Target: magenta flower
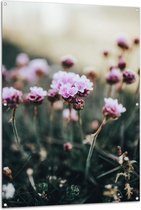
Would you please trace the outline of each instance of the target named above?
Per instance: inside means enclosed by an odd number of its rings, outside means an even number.
[[[117,41],[117,45],[121,48],[125,50],[128,50],[129,49],[129,45],[125,36],[122,36],[118,37]]]
[[[74,66],[75,62],[76,64],[76,59],[71,55],[65,55],[67,56],[63,56],[61,59],[61,63],[64,68],[72,68],[70,67]]]
[[[52,89],[51,89],[49,90],[48,91],[47,96],[49,101],[52,102],[58,101],[60,97],[59,96],[58,92],[56,90]]]
[[[67,142],[68,143],[64,143],[63,148],[64,146],[64,150],[68,152],[72,150],[73,146],[71,143]]]
[[[115,84],[122,80],[122,75],[119,69],[115,68],[111,69],[111,70],[108,74],[106,78],[107,82],[111,85]]]
[[[19,67],[27,66],[29,62],[29,58],[27,54],[23,53],[21,53],[17,55],[16,60],[16,65]]]
[[[131,84],[135,82],[136,81],[136,77],[134,72],[130,70],[124,70],[123,73],[123,81],[127,84]]]
[[[69,110],[70,109],[64,109],[62,115],[63,113],[63,118],[66,120],[78,121],[78,116],[77,111],[73,109]]]
[[[14,107],[18,104],[22,102],[22,96],[23,96],[22,92],[12,87],[4,87],[2,93],[2,97],[3,103],[5,106]]]
[[[34,86],[35,87],[31,87],[30,90],[30,92],[27,96],[27,100],[31,102],[31,103],[40,104],[42,103],[45,97],[46,95],[47,97],[47,91],[43,90],[43,88]]]
[[[121,116],[121,113],[124,113],[126,110],[125,106],[124,108],[122,104],[118,104],[118,100],[116,99],[109,98],[105,98],[105,100],[104,98],[105,104],[103,108],[103,112],[104,116],[113,118],[113,119],[117,118]]]

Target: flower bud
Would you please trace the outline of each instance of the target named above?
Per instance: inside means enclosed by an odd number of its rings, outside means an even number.
[[[82,110],[83,109],[85,105],[85,101],[84,100],[80,98],[76,98],[74,102],[73,103],[73,108],[76,110]]]

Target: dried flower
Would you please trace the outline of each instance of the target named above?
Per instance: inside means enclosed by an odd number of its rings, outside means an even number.
[[[67,56],[63,56],[61,59],[61,63],[64,68],[69,68],[73,67],[76,62],[76,59],[71,55],[65,55]]]
[[[65,151],[67,151],[67,152],[72,150],[73,146],[71,143],[67,142],[66,144],[65,142],[63,146]]]
[[[32,103],[39,104],[43,102],[44,98],[47,94],[47,91],[43,90],[43,88],[34,86],[35,87],[32,87],[30,88],[30,92],[27,96],[27,100],[31,102]]]
[[[4,87],[2,92],[2,96],[3,104],[4,106],[8,106],[12,108],[13,107],[14,107],[18,104],[22,102],[22,96],[23,96],[22,92],[12,87]]]
[[[104,98],[105,104],[103,108],[103,112],[104,116],[109,117],[115,119],[120,117],[122,115],[120,114],[126,111],[126,107],[125,109],[122,104],[118,104],[118,100],[116,99],[109,98],[105,98],[105,100]]]
[[[136,81],[136,77],[134,72],[130,70],[124,70],[123,73],[123,82],[125,82],[127,84],[131,84],[135,82]]]
[[[12,183],[8,183],[7,186],[5,183],[2,187],[2,197],[5,199],[9,199],[13,198],[15,193],[15,189]]]
[[[115,68],[112,68],[110,72],[108,73],[106,78],[107,82],[111,85],[115,84],[122,80],[122,75],[119,69]]]

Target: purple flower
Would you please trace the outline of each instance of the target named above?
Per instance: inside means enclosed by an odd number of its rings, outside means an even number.
[[[85,77],[87,76],[81,76],[81,77],[77,74],[71,72],[67,73],[67,72],[60,71],[56,73],[55,73],[53,77],[53,82],[52,80],[51,88],[55,90],[65,99],[71,99],[77,95],[82,94],[80,95],[84,96],[88,95],[93,88],[93,84],[90,80]]]
[[[129,70],[124,70],[123,73],[123,81],[127,84],[131,84],[135,82],[136,78],[135,73],[133,71]]]
[[[129,48],[129,47],[126,37],[122,36],[120,36],[117,40],[117,45],[121,48],[125,50],[128,50]]]
[[[106,78],[107,82],[111,85],[118,83],[120,80],[121,82],[122,76],[122,75],[119,69],[115,68],[113,68],[108,74]]]
[[[126,62],[123,57],[120,57],[118,63],[118,67],[120,70],[124,70],[126,66]]]
[[[71,55],[65,55],[67,56],[63,56],[61,59],[61,63],[64,68],[72,68],[70,67],[74,66],[75,62],[76,64],[76,59]]]
[[[19,67],[27,66],[29,62],[29,58],[27,54],[23,53],[21,53],[17,55],[16,60],[16,65]]]
[[[2,97],[3,103],[6,107],[7,105],[11,107],[11,108],[14,107],[21,102],[22,102],[22,96],[23,96],[22,92],[12,87],[4,87],[2,93]]]
[[[35,87],[31,87],[30,90],[30,92],[27,96],[27,100],[33,103],[38,104],[42,103],[44,99],[47,94],[47,91],[43,90],[43,88],[34,86]]]
[[[125,112],[126,110],[125,106],[124,108],[122,104],[118,104],[118,100],[116,99],[109,98],[105,98],[105,100],[104,98],[105,104],[103,108],[103,112],[104,116],[113,118],[113,119],[117,118],[121,116],[121,113]]]
[[[69,110],[70,109],[64,109],[62,115],[63,113],[63,118],[66,120],[78,121],[78,116],[77,111],[73,109]]]
[[[49,90],[48,91],[47,96],[49,101],[52,102],[58,101],[60,97],[59,96],[58,92],[56,90],[52,89],[51,89]]]

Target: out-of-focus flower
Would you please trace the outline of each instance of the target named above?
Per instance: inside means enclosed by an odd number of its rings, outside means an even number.
[[[118,37],[117,41],[117,45],[121,48],[125,50],[128,50],[129,49],[129,45],[125,36],[122,36]]]
[[[135,82],[136,81],[136,77],[134,72],[130,70],[124,70],[123,73],[123,82],[125,82],[127,84],[131,84]]]
[[[19,69],[18,73],[18,77],[20,80],[24,80],[30,83],[36,83],[38,81],[38,77],[34,71],[33,70],[33,69],[28,66],[27,67],[23,67]]]
[[[63,108],[63,101],[61,100],[59,100],[53,103],[53,109],[57,111],[64,109]]]
[[[140,43],[140,39],[141,38],[138,37],[134,38],[133,42],[135,45],[139,45]]]
[[[47,91],[43,90],[43,88],[34,86],[35,87],[31,87],[30,90],[30,92],[27,96],[27,100],[31,102],[32,103],[38,104],[42,103],[45,97],[46,95],[47,97]]]
[[[120,57],[118,63],[118,67],[120,70],[124,70],[126,67],[126,62],[124,58],[122,57]]]
[[[92,121],[90,126],[93,130],[97,130],[99,126],[99,121],[97,120],[93,120],[95,121]]]
[[[97,76],[96,70],[95,72],[94,67],[90,66],[84,68],[84,73],[88,79],[90,79],[93,83],[96,78]]]
[[[66,55],[65,57],[64,55],[61,59],[61,64],[63,67],[63,68],[67,69],[65,68],[70,68],[74,66],[77,61],[72,55]]]
[[[117,83],[122,80],[122,75],[119,69],[115,68],[113,68],[107,75],[106,79],[109,84],[112,85]]]
[[[15,106],[21,102],[22,102],[22,96],[23,96],[22,92],[12,87],[4,87],[2,93],[2,95],[3,105],[6,106],[14,107]]]
[[[42,76],[48,74],[49,69],[47,61],[44,59],[34,59],[32,60],[31,60],[29,64],[29,68],[31,69],[32,73],[34,73],[38,76]]]
[[[7,81],[8,79],[9,81],[9,72],[3,64],[2,67],[2,78]]]
[[[5,184],[3,184],[2,189],[2,195],[3,199],[9,199],[13,198],[15,193],[15,189],[12,183],[8,183],[7,185]]]
[[[63,146],[65,151],[67,151],[67,152],[72,150],[73,146],[71,143],[67,142],[66,144],[65,142]]]
[[[110,56],[109,55],[109,51],[108,50],[104,50],[103,52],[103,56],[106,57]]]
[[[73,107],[75,110],[79,110],[78,111],[83,109],[85,105],[85,101],[83,99],[79,98],[75,98],[74,102],[73,103]]]
[[[29,58],[27,54],[25,53],[21,53],[17,55],[16,60],[16,65],[19,67],[27,66],[29,62]]]
[[[11,180],[12,178],[12,170],[8,167],[4,167],[3,169],[3,173],[5,176],[10,178]]]
[[[59,100],[60,97],[59,96],[58,92],[55,90],[54,89],[50,89],[49,91],[48,89],[47,97],[50,102],[54,103],[54,102]]]
[[[22,90],[24,87],[24,82],[20,80],[19,80],[15,82],[13,86],[15,86],[13,87],[19,90]]]
[[[70,109],[64,109],[62,115],[63,113],[63,118],[66,120],[78,121],[78,116],[77,111],[73,109],[69,110]]]
[[[104,99],[105,103],[105,104],[103,108],[103,112],[104,116],[114,118],[114,119],[120,117],[121,115],[122,112],[123,114],[126,110],[125,106],[124,108],[122,104],[119,104],[117,99],[107,98]]]

